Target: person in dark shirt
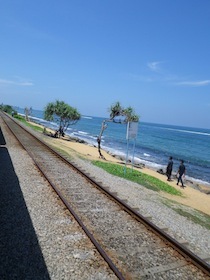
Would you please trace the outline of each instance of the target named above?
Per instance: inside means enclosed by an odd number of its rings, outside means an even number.
[[[181,187],[185,188],[184,187],[186,186],[184,186],[182,178],[185,176],[186,169],[184,163],[183,159],[182,161],[181,159],[179,167],[177,174],[178,178],[177,183],[178,186],[179,182],[181,182]]]
[[[174,158],[170,157],[169,158],[168,164],[166,169],[167,181],[171,181],[171,177],[173,166],[173,159]]]

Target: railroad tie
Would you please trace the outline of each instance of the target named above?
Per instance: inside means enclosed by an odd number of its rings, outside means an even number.
[[[158,273],[166,272],[167,271],[176,269],[186,265],[187,263],[187,261],[185,260],[181,260],[174,262],[170,264],[160,266],[152,267],[148,269],[143,269],[140,273],[140,275],[141,277],[145,276],[154,275]]]

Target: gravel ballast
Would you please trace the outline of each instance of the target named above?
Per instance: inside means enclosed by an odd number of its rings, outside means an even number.
[[[6,225],[6,229],[2,232],[7,233],[8,237],[3,236],[3,233],[0,234],[1,240],[6,241],[6,245],[1,253],[1,259],[8,249],[8,245],[14,257],[12,260],[8,258],[8,266],[14,267],[14,278],[9,279],[15,279],[15,273],[20,271],[19,263],[24,264],[21,270],[21,274],[30,273],[32,279],[116,279],[100,258],[91,243],[89,244],[90,250],[85,250],[89,241],[73,219],[66,211],[62,204],[58,201],[57,197],[51,190],[46,181],[42,178],[25,151],[18,146],[16,141],[9,137],[4,127],[4,135],[7,145],[1,148],[2,162],[6,162],[0,180],[4,196],[1,200],[1,211],[6,210],[9,202],[13,205],[9,214],[4,214],[1,220],[1,225]],[[161,227],[168,228],[168,233],[177,239],[182,240],[186,240],[189,244],[189,248],[199,255],[207,255],[210,251],[210,232],[203,227],[190,221],[186,218],[178,214],[172,209],[164,204],[164,198],[157,193],[146,189],[138,184],[113,176],[94,166],[88,161],[77,158],[73,160],[83,169],[97,180],[101,181],[113,191],[118,193],[118,196],[122,199],[126,199],[132,207],[139,208],[142,215],[151,217],[153,222]],[[7,226],[6,221],[9,216],[11,225]],[[6,276],[7,270],[1,275]],[[11,174],[6,174],[9,168]],[[24,228],[28,228],[29,232],[27,233]],[[24,258],[23,262],[19,261],[20,258]],[[11,238],[11,236],[15,237],[15,242]],[[81,262],[84,267],[81,269]]]
[[[5,139],[6,144],[0,147],[1,168],[0,179],[1,194],[0,201],[0,223],[1,227],[0,236],[0,279],[99,279],[117,279],[77,223],[69,213],[48,184],[41,176],[28,154],[20,147],[15,139],[11,135],[0,119],[1,128],[3,132],[1,139]]]

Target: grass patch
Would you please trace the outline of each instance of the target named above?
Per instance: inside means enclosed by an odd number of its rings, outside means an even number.
[[[185,217],[189,220],[206,228],[209,230],[210,230],[210,216],[206,215],[208,214],[202,213],[201,213],[197,211],[193,214],[186,211],[182,209],[174,209],[177,213]]]
[[[22,122],[22,123],[28,127],[29,127],[36,131],[43,133],[43,128],[39,126],[38,126],[35,124],[28,123],[23,116],[17,115],[16,114],[15,118]],[[61,148],[58,147],[54,145],[52,145],[52,148],[55,150],[67,159],[69,160],[73,158],[66,152],[66,151]]]
[[[24,117],[19,115],[16,115],[15,118],[22,122],[22,123],[28,127],[32,128],[34,130],[39,132],[43,132],[43,128],[39,126],[35,125],[37,124],[32,124],[26,121]]]
[[[210,216],[204,213],[194,209],[181,205],[179,203],[172,201],[169,200],[164,202],[164,204],[168,207],[174,210],[175,212],[191,221],[204,227],[209,230],[210,230]]]
[[[98,161],[92,161],[93,164],[103,169],[109,173],[116,176],[135,182],[145,187],[154,191],[161,191],[159,190],[166,192],[170,194],[177,195],[181,196],[181,192],[177,190],[173,187],[162,181],[152,176],[148,175],[136,170],[129,168],[126,169],[126,173],[124,170],[124,166],[119,165],[117,164],[109,163]]]
[[[73,158],[70,154],[61,148],[58,147],[54,145],[50,145],[54,150],[66,159],[68,160],[72,160]]]

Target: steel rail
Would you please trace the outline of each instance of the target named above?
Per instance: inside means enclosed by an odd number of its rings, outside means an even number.
[[[176,240],[149,220],[134,209],[101,184],[87,174],[81,170],[74,164],[64,157],[59,153],[43,141],[38,138],[22,125],[11,117],[7,116],[23,129],[48,148],[56,155],[61,158],[61,159],[72,167],[79,173],[87,179],[90,183],[94,184],[97,188],[105,193],[109,197],[120,205],[125,211],[131,215],[137,220],[146,226],[150,230],[157,235],[164,241],[169,244],[185,258],[189,262],[190,262],[200,269],[206,274],[210,277],[210,265],[196,255],[190,250]],[[64,201],[68,203],[64,197]],[[91,233],[90,234],[92,237]]]
[[[25,147],[18,138],[7,123],[3,117],[3,119],[6,125],[22,147],[27,152],[42,175],[48,182],[58,196],[69,211],[83,230],[88,237],[91,241],[97,250],[114,273],[120,280],[125,280],[125,279],[122,274],[115,265],[91,233],[73,209],[70,204],[67,200],[62,193],[49,178],[45,173],[39,164],[34,158],[34,157],[27,147]],[[37,140],[47,148],[50,148],[51,152],[52,152],[56,155],[63,160],[62,156],[56,152],[50,147],[43,142],[41,141],[33,135],[21,125],[21,129],[22,128],[28,133],[29,133]],[[16,121],[12,120],[18,125],[19,125]],[[66,161],[65,158],[64,161]]]

